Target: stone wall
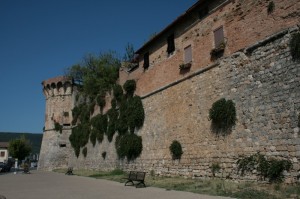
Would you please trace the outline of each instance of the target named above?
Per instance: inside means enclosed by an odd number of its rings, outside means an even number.
[[[87,144],[88,151],[86,159],[81,153],[77,160],[72,150],[68,164],[76,168],[111,170],[115,168],[121,168],[127,170],[141,170],[149,172],[153,170],[158,175],[180,175],[203,178],[212,177],[211,167],[213,163],[219,163],[221,170],[215,176],[237,179],[243,179],[237,173],[237,160],[242,157],[254,154],[258,152],[270,158],[289,159],[294,164],[291,172],[285,174],[288,182],[295,181],[300,173],[300,136],[298,124],[298,116],[300,112],[300,63],[292,61],[289,49],[289,43],[292,33],[299,31],[297,26],[273,35],[232,55],[219,60],[215,63],[197,71],[184,78],[150,94],[143,97],[143,102],[146,116],[143,128],[136,132],[143,140],[143,151],[140,157],[133,162],[119,161],[116,154],[114,142],[109,143],[106,137],[102,143],[98,143],[93,147],[91,143]],[[211,123],[208,119],[209,111],[213,103],[221,98],[231,99],[235,102],[238,122],[230,134],[226,136],[216,136],[211,129]],[[181,160],[173,161],[170,153],[169,147],[173,140],[178,140],[183,148],[183,154]],[[255,175],[243,178],[255,180]],[[102,158],[103,151],[107,153],[106,158]]]
[[[202,43],[196,34],[189,37],[193,47],[193,64],[191,70],[183,74],[179,72],[178,66],[182,57],[182,48],[166,61],[157,63],[144,72],[139,68],[131,73],[124,74],[120,73],[121,83],[128,79],[138,79],[138,87],[137,94],[142,95],[146,116],[144,126],[136,133],[143,138],[143,151],[140,157],[133,162],[118,161],[114,142],[116,135],[111,143],[105,137],[102,143],[97,143],[94,147],[89,142],[87,146],[87,157],[83,157],[82,152],[77,159],[68,140],[71,131],[69,127],[64,127],[62,134],[54,130],[54,120],[62,124],[66,122],[64,113],[72,110],[75,101],[74,93],[70,86],[61,91],[62,86],[58,86],[59,81],[49,80],[44,88],[46,99],[46,123],[40,158],[39,168],[45,169],[64,168],[70,166],[77,168],[111,170],[115,168],[121,168],[127,170],[143,170],[149,172],[153,170],[157,175],[180,175],[203,178],[211,177],[212,173],[210,168],[213,163],[219,163],[221,167],[218,177],[241,179],[236,170],[236,163],[239,158],[259,152],[270,158],[288,159],[292,161],[293,167],[292,171],[285,174],[288,181],[295,181],[300,171],[300,136],[298,124],[298,117],[300,113],[300,63],[292,61],[290,53],[289,44],[292,33],[299,31],[299,25],[288,29],[283,29],[297,23],[299,11],[299,1],[274,1],[277,6],[277,17],[281,18],[275,26],[263,26],[270,23],[269,19],[263,18],[264,24],[257,25],[253,20],[258,22],[257,12],[265,11],[268,1],[243,1],[254,3],[260,10],[249,9],[250,5],[244,4],[240,0],[224,5],[223,10],[213,13],[218,20],[230,25],[238,31],[242,28],[249,28],[249,38],[245,39],[245,35],[236,37],[238,39],[228,41],[228,47],[225,51],[225,56],[215,62],[208,61],[207,55],[211,48],[203,55],[201,49]],[[237,111],[237,124],[228,136],[216,136],[211,129],[211,123],[208,119],[209,110],[214,102],[222,98],[234,100]],[[173,161],[170,153],[169,147],[173,140],[178,140],[183,148],[183,154],[180,161]],[[202,29],[197,31],[211,30],[202,41],[212,42],[207,38],[212,36],[211,31],[216,24],[207,29]],[[234,30],[227,29],[227,34],[233,34]],[[196,30],[191,29],[182,35],[188,34]],[[255,179],[255,175],[246,177],[246,179]],[[247,26],[246,22],[253,22],[252,26]],[[95,107],[95,114],[99,112],[99,107]],[[106,158],[102,157],[102,152],[106,152]],[[206,20],[214,20],[209,16]],[[274,31],[278,33],[270,36]],[[250,35],[257,35],[253,39]],[[236,13],[237,16],[229,14]]]
[[[293,164],[293,171],[288,174],[293,180],[299,175],[300,145],[298,118],[300,111],[300,64],[291,60],[288,44],[293,28],[288,31],[284,31],[247,49],[243,52],[238,52],[221,60],[216,64],[208,66],[208,70],[201,70],[194,76],[164,90],[144,98],[143,102],[146,112],[146,119],[143,129],[137,133],[143,137],[143,152],[140,158],[133,164],[127,164],[129,170],[133,167],[147,171],[154,170],[157,174],[170,175],[184,175],[198,177],[212,177],[210,167],[214,162],[219,163],[222,169],[219,175],[235,178],[240,178],[236,174],[236,160],[245,155],[251,155],[259,151],[266,156],[291,160]],[[211,123],[208,119],[209,110],[213,102],[221,98],[232,99],[236,105],[238,122],[229,136],[216,136],[211,130]],[[169,146],[173,140],[178,140],[183,148],[183,155],[180,162],[172,161]]]
[[[73,84],[72,80],[64,76],[60,76],[46,80],[42,82],[43,88],[43,92],[46,99],[45,122],[44,131],[38,165],[38,169],[46,170],[50,170],[63,167],[68,167],[69,156],[72,152],[72,148],[69,139],[71,132],[72,110],[73,108],[76,90],[74,90]],[[55,130],[55,123],[59,124],[62,128],[62,132]]]

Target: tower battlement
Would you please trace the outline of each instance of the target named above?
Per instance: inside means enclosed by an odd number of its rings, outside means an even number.
[[[73,91],[73,81],[71,78],[64,76],[58,76],[60,77],[51,78],[42,82],[43,88],[43,92],[46,98],[47,99],[54,96],[69,95],[71,95]]]
[[[39,169],[50,170],[54,168],[66,167],[68,164],[68,160],[70,153],[71,155],[70,149],[71,147],[68,140],[71,132],[72,111],[74,104],[74,92],[76,91],[75,86],[72,79],[68,77],[64,76],[59,76],[57,77],[48,79],[42,82],[43,90],[44,95],[46,99],[45,122],[44,133],[42,143],[42,148],[40,154]],[[57,125],[61,126],[61,130],[56,129]]]

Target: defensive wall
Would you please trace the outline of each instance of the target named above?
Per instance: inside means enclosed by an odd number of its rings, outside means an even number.
[[[133,162],[122,161],[118,159],[115,149],[114,141],[109,143],[106,136],[101,144],[97,144],[93,147],[91,143],[87,144],[87,157],[80,156],[76,157],[67,139],[70,134],[70,129],[64,126],[62,135],[55,131],[47,122],[52,112],[63,114],[62,107],[69,107],[70,111],[74,105],[74,95],[61,98],[71,103],[52,111],[53,104],[47,105],[46,130],[44,134],[42,149],[43,153],[48,152],[47,163],[40,167],[50,169],[71,166],[78,168],[111,170],[118,167],[127,170],[143,170],[149,172],[153,170],[156,174],[165,175],[180,175],[203,178],[213,176],[210,168],[213,163],[220,163],[221,169],[217,176],[238,179],[242,178],[237,174],[237,160],[243,156],[250,155],[258,152],[269,157],[284,159],[289,159],[293,165],[291,172],[285,174],[287,181],[295,181],[300,173],[300,144],[298,118],[300,111],[300,63],[292,60],[289,45],[292,34],[299,32],[299,16],[300,0],[273,1],[275,8],[272,12],[268,12],[268,6],[271,1],[265,0],[252,1],[248,0],[238,0],[234,1],[214,1],[218,4],[210,6],[211,10],[208,15],[200,19],[196,16],[196,12],[201,3],[207,1],[200,1],[154,38],[137,51],[140,55],[138,67],[131,71],[125,68],[120,69],[120,84],[129,79],[135,79],[137,83],[137,89],[136,93],[142,97],[146,116],[144,126],[136,133],[143,138],[143,150],[141,156]],[[230,134],[225,136],[216,136],[211,129],[211,123],[208,119],[209,110],[214,102],[221,98],[232,99],[236,105],[237,115],[237,122]],[[213,30],[222,26],[226,43],[222,58],[211,59],[210,51],[215,47]],[[173,140],[178,140],[183,148],[183,154],[180,160],[172,160],[169,147]],[[191,67],[185,71],[179,70],[179,65],[185,61],[185,54],[184,50],[186,46],[192,46],[192,58]],[[166,39],[170,33],[174,34],[175,50],[172,54],[167,53],[167,46]],[[149,66],[145,69],[143,55],[149,51]],[[64,139],[67,146],[62,148],[58,143]],[[101,157],[103,152],[107,152],[106,158]],[[254,175],[245,178],[255,179]]]

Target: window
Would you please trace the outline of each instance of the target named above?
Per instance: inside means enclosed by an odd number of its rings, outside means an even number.
[[[69,112],[65,112],[63,113],[64,117],[69,117]]]
[[[66,144],[65,143],[61,143],[58,145],[62,148],[66,147]]]
[[[224,39],[223,26],[220,27],[214,31],[214,32],[215,48],[219,48],[223,45],[221,44],[224,44]]]
[[[0,157],[5,157],[5,153],[6,152],[2,151],[1,150]]]
[[[187,46],[184,50],[184,62],[185,64],[193,62],[192,61],[192,48],[190,44],[189,46]]]
[[[167,39],[167,42],[168,46],[167,47],[167,51],[169,55],[173,53],[175,51],[175,47],[174,34],[170,35]]]
[[[148,52],[144,54],[144,66],[143,64],[144,69],[147,69],[149,66],[149,52]]]

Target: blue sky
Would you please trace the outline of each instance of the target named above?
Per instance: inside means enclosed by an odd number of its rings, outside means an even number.
[[[125,47],[128,42],[133,44],[136,50],[142,46],[149,38],[152,33],[159,32],[194,4],[197,0],[115,0],[0,0],[0,126],[0,132],[18,132],[41,133],[44,125],[45,99],[42,93],[41,81],[64,74],[65,69],[81,61],[83,57],[89,53],[97,54],[111,50],[116,51],[122,58]]]

